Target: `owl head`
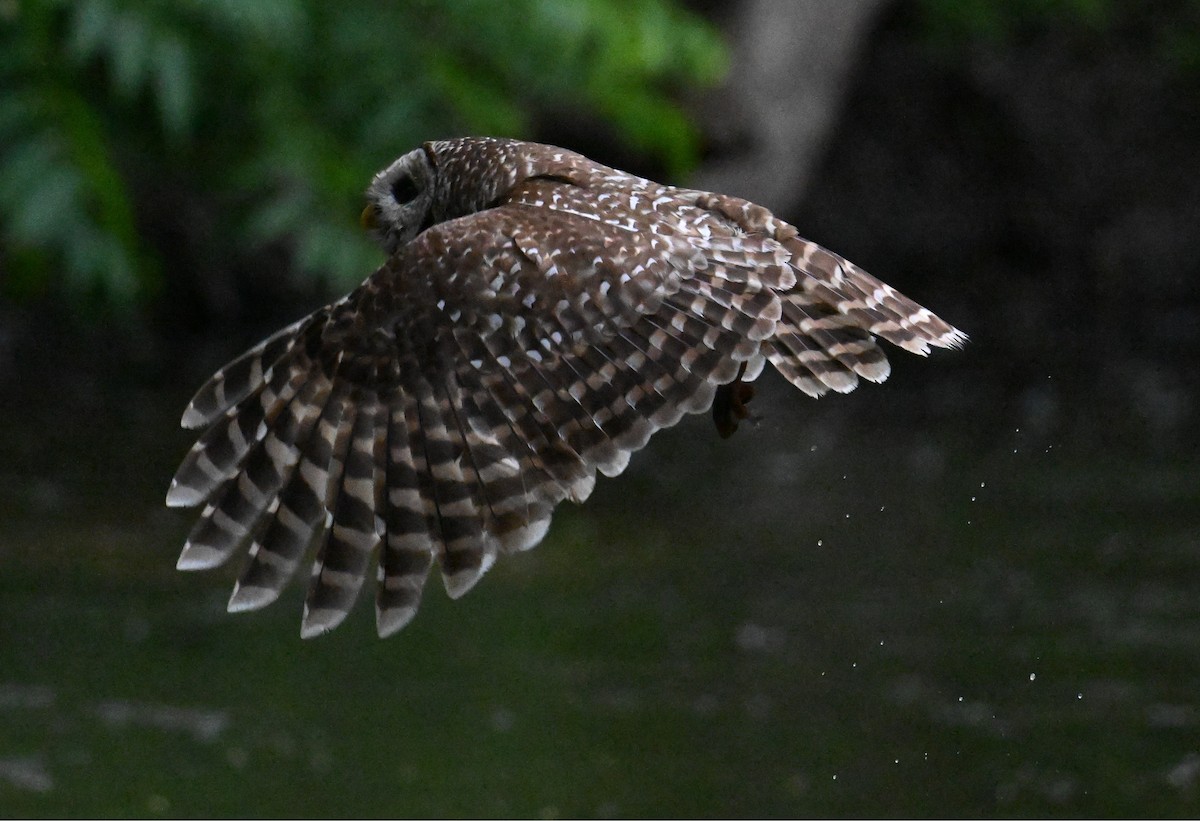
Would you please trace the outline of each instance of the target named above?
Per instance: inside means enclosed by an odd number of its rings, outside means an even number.
[[[366,192],[368,203],[361,215],[361,223],[383,247],[388,254],[393,254],[436,221],[434,203],[436,168],[428,148],[423,147],[409,152],[375,175]]]
[[[465,137],[430,142],[402,156],[374,177],[366,192],[368,203],[362,214],[361,222],[389,254],[394,254],[423,231],[436,224],[501,205],[516,186],[531,178],[551,178],[559,182],[578,184],[583,182],[586,170],[604,168],[573,152],[541,144],[489,137]]]

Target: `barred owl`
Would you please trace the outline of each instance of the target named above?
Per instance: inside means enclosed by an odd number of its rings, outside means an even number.
[[[216,372],[187,405],[182,426],[205,429],[169,485],[168,506],[204,506],[178,560],[179,569],[215,568],[241,549],[248,555],[228,605],[230,612],[260,608],[273,601],[314,551],[301,632],[307,638],[333,629],[345,618],[374,564],[378,633],[386,637],[408,624],[419,606],[424,582],[436,562],[450,597],[466,594],[501,554],[532,548],[544,538],[557,503],[586,500],[599,473],[615,477],[656,430],[677,424],[683,415],[712,409],[720,434],[729,435],[745,415],[752,383],[767,362],[804,393],[849,392],[862,380],[882,382],[890,371],[879,338],[921,355],[965,341],[963,333],[854,265],[808,240],[763,207],[734,197],[660,184],[606,167],[561,148],[512,140],[470,138],[431,142],[399,158],[370,182],[363,222],[389,256],[353,293],[279,331]]]

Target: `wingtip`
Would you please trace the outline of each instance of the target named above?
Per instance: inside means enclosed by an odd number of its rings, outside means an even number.
[[[474,587],[494,563],[496,557],[494,551],[483,552],[480,564],[476,567],[449,574],[443,572],[442,576],[445,588],[449,597],[455,599],[461,598]]]
[[[378,636],[382,639],[390,637],[408,625],[416,615],[417,607],[411,606],[402,608],[376,609],[377,630]]]
[[[190,430],[200,428],[208,421],[206,415],[201,412],[193,405],[189,404],[182,415],[180,423],[182,428]]]
[[[166,506],[171,508],[194,507],[202,503],[205,499],[202,493],[194,488],[182,484],[176,479],[172,479],[165,501]]]
[[[600,473],[607,477],[612,478],[620,475],[627,467],[631,457],[631,451],[620,448],[615,448],[608,460],[598,463],[597,468]]]
[[[549,530],[551,519],[549,517],[535,520],[501,535],[501,542],[503,549],[509,552],[519,552],[531,549],[541,542]]]
[[[194,543],[189,541],[185,545],[177,561],[177,569],[183,571],[207,570],[220,566],[227,556],[222,552],[206,545]]]
[[[310,608],[306,606],[303,615],[300,634],[303,639],[311,639],[330,632],[342,623],[347,615],[345,611],[327,608]]]
[[[279,590],[253,585],[244,585],[236,583],[233,592],[227,605],[227,612],[234,613],[245,612],[260,609],[274,602],[279,596]]]
[[[586,474],[567,487],[567,498],[577,504],[583,504],[591,494],[595,486],[596,478],[594,470],[589,470]]]
[[[955,349],[961,349],[971,340],[967,334],[954,327],[948,334],[944,334],[939,343],[944,347]]]
[[[876,362],[860,364],[854,371],[861,377],[866,380],[877,384],[885,382],[889,377],[891,373],[891,364],[885,357]]]

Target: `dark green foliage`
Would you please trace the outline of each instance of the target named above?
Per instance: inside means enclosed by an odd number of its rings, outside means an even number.
[[[289,248],[297,270],[343,283],[360,280],[379,259],[355,223],[361,192],[373,171],[426,138],[464,133],[529,136],[535,112],[548,109],[574,111],[610,124],[631,146],[680,173],[695,163],[698,136],[676,101],[682,89],[715,81],[724,70],[724,49],[712,29],[665,0],[633,3],[622,0],[508,0],[410,0],[382,3],[328,3],[315,0],[10,0],[0,5],[0,292],[64,291],[97,304],[132,305],[155,290],[174,260],[166,237],[235,254],[278,245]]]

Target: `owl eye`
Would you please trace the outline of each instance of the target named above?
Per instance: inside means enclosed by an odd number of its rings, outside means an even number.
[[[390,190],[395,201],[400,205],[404,205],[412,201],[416,197],[419,192],[418,187],[410,176],[406,174],[398,178],[392,185]]]

